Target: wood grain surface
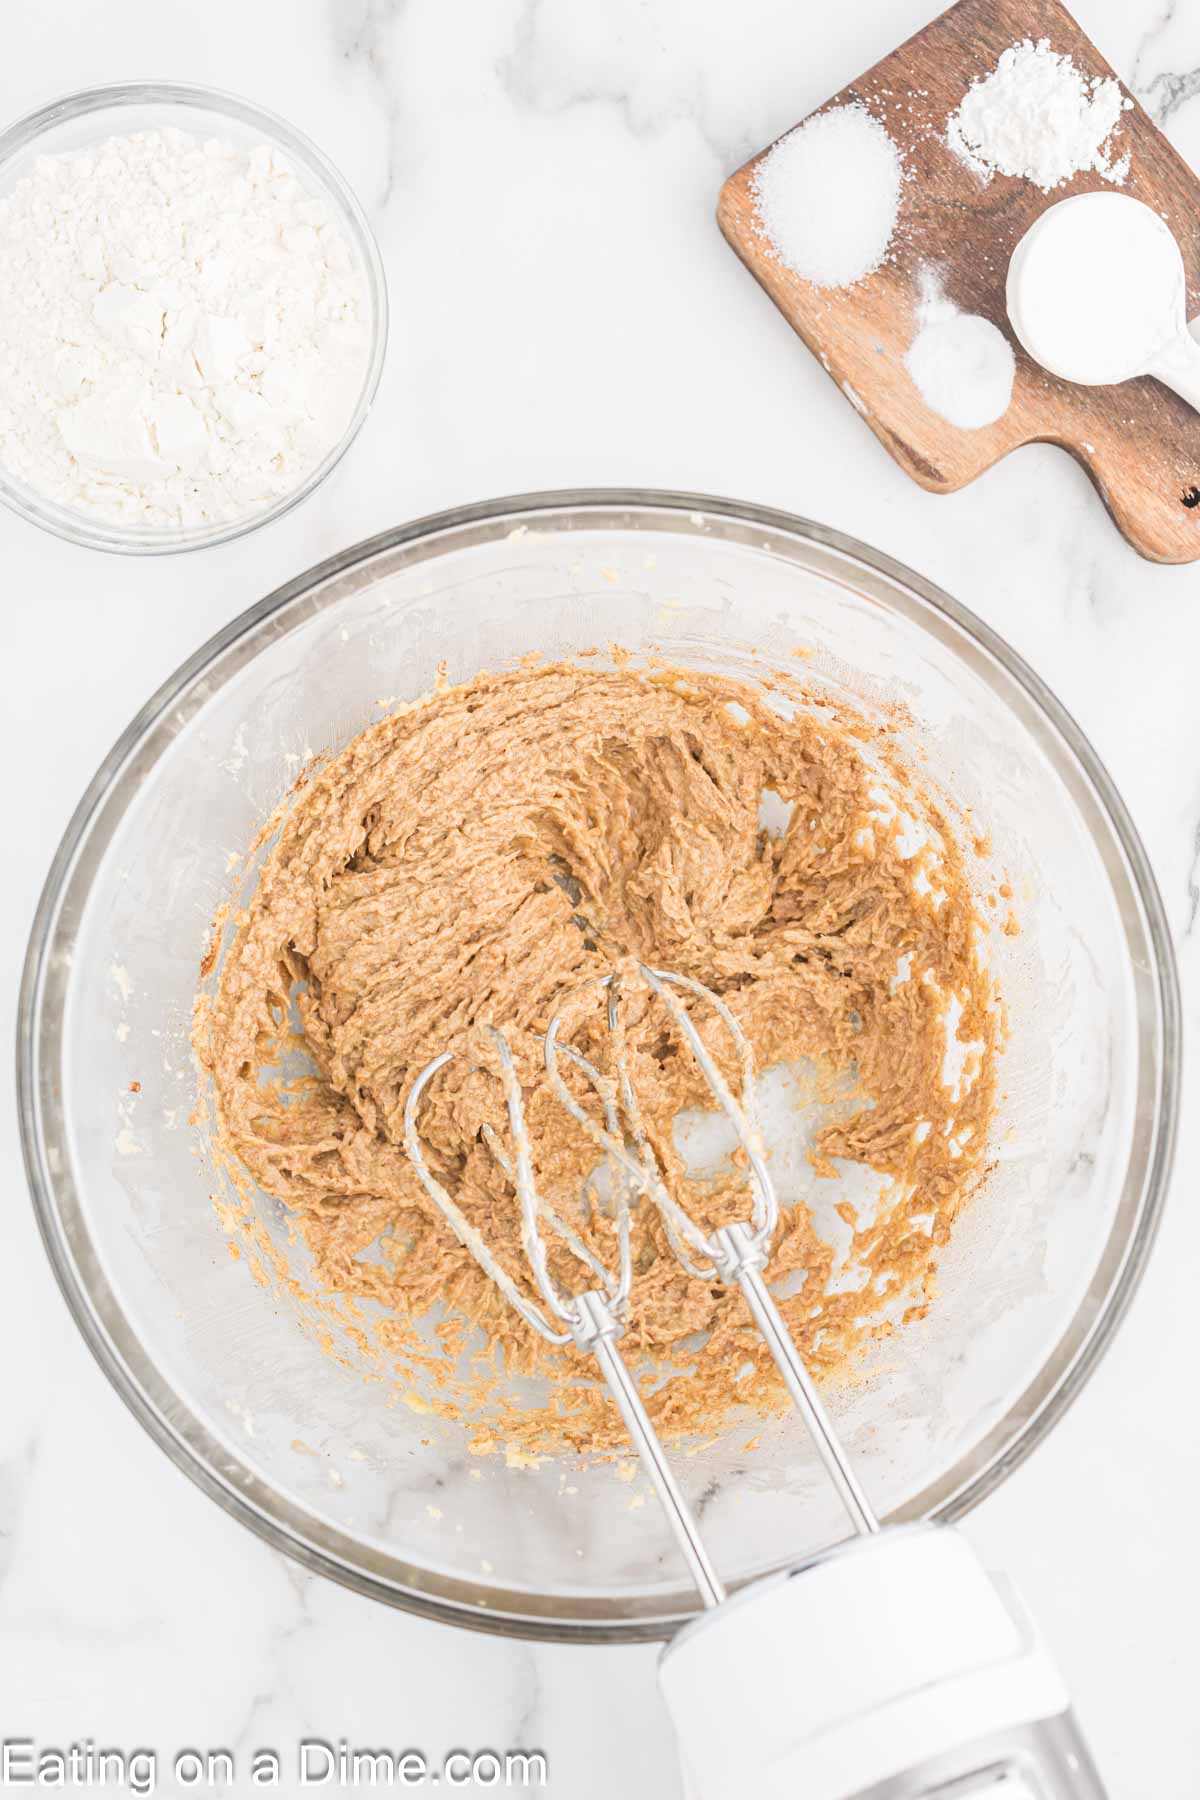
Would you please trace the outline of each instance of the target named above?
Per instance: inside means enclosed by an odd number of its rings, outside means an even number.
[[[1181,244],[1188,281],[1189,318],[1200,312],[1200,182],[1136,101],[1124,114],[1114,153],[1131,152],[1131,168],[1122,189],[1084,173],[1048,195],[1026,180],[996,175],[986,184],[946,146],[946,123],[972,81],[991,72],[1004,49],[1026,37],[1047,39],[1088,77],[1114,73],[1063,6],[1053,0],[962,0],[826,104],[860,102],[885,123],[902,155],[907,176],[889,258],[874,274],[848,290],[817,288],[783,267],[756,228],[751,176],[765,149],[730,177],[721,192],[717,218],[728,241],[899,464],[922,486],[937,493],[957,490],[1021,444],[1045,440],[1063,446],[1086,468],[1120,529],[1141,555],[1166,563],[1200,559],[1200,415],[1150,377],[1102,389],[1073,385],[1048,374],[1022,353],[1007,322],[1003,289],[1011,251],[1033,220],[1055,201],[1095,188],[1123,192],[1147,202],[1163,215]],[[1000,420],[979,430],[959,430],[928,409],[903,364],[917,330],[920,274],[927,266],[938,270],[945,293],[961,310],[983,315],[1005,331],[1018,356],[1011,406]]]

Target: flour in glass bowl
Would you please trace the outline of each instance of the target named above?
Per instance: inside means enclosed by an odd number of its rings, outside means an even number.
[[[260,512],[295,490],[343,437],[362,389],[371,349],[370,301],[355,256],[324,201],[307,190],[276,149],[265,143],[249,150],[167,129],[112,138],[68,155],[42,158],[0,203],[0,466],[48,499],[87,516],[127,527],[192,529],[231,523]]]

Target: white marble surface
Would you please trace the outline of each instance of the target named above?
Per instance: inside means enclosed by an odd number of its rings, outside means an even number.
[[[913,564],[978,611],[1032,660],[1092,736],[1145,834],[1181,953],[1188,1023],[1200,1016],[1200,755],[1195,672],[1200,656],[1200,570],[1149,567],[1124,547],[1080,471],[1050,447],[1023,450],[961,495],[936,500],[909,485],[726,250],[712,220],[718,183],[740,159],[926,21],[931,0],[857,0],[841,7],[740,0],[210,0],[199,10],[141,0],[6,7],[1,110],[11,117],[70,87],[145,74],[241,90],[309,131],[356,184],[378,231],[390,278],[395,333],[380,399],[357,450],[315,500],[258,538],[196,556],[140,563],[80,552],[0,516],[6,837],[0,1005],[8,1038],[27,923],[61,827],[99,759],[150,690],[214,629],[285,578],[362,535],[445,504],[525,489],[583,483],[655,484],[756,498],[842,527]],[[653,1690],[653,1652],[510,1645],[393,1614],[295,1568],[237,1526],[166,1463],[94,1368],[54,1288],[30,1217],[8,1090],[0,1096],[7,1198],[0,1225],[0,1733],[58,1745],[89,1734],[110,1742],[291,1747],[304,1734],[443,1751],[458,1745],[544,1747],[556,1800],[665,1800],[677,1791],[671,1742]],[[1053,1438],[968,1523],[970,1537],[1019,1582],[1063,1663],[1115,1800],[1193,1800],[1200,1790],[1195,1603],[1200,1590],[1195,1303],[1200,1264],[1197,1132],[1187,1117],[1171,1206],[1150,1271],[1113,1351]],[[1200,163],[1200,0],[1078,0],[1077,15],[1195,163]]]

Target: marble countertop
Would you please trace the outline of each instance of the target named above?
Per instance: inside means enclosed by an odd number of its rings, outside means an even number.
[[[765,0],[458,0],[208,0],[202,12],[136,0],[94,8],[43,0],[6,12],[2,111],[12,117],[69,88],[139,75],[181,78],[243,92],[309,131],[356,185],[377,230],[390,278],[394,333],[380,398],[359,445],[315,499],[249,541],[194,556],[140,562],[82,552],[0,515],[2,733],[7,811],[0,1003],[9,1040],[21,955],[39,887],[63,826],[98,761],[144,699],[197,644],[273,586],[356,538],[439,507],[507,492],[582,484],[653,485],[745,497],[824,520],[910,563],[975,609],[1029,659],[1076,716],[1112,772],[1150,849],[1180,953],[1188,1027],[1200,1024],[1200,731],[1200,568],[1154,568],[1125,547],[1081,471],[1052,447],[1023,449],[960,495],[934,499],[904,478],[722,244],[712,216],[720,180],[746,156],[926,21],[932,0],[869,0],[823,9]],[[243,1530],[167,1464],[94,1367],[54,1288],[27,1203],[10,1092],[0,1102],[8,1199],[0,1225],[0,1737],[210,1746],[294,1745],[304,1735],[445,1751],[458,1745],[543,1748],[555,1800],[663,1800],[679,1791],[670,1736],[653,1687],[653,1649],[596,1650],[504,1643],[395,1614],[302,1571]],[[1194,1800],[1200,1785],[1194,1606],[1200,1587],[1195,1301],[1200,1255],[1195,1118],[1186,1118],[1172,1201],[1149,1273],[1112,1351],[1052,1438],[968,1520],[968,1536],[1020,1585],[1063,1666],[1115,1800]],[[1077,0],[1079,20],[1193,163],[1200,167],[1200,3],[1173,0]]]

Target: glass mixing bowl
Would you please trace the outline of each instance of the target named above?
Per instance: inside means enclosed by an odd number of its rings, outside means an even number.
[[[596,1640],[663,1635],[693,1613],[696,1602],[644,1479],[623,1468],[468,1454],[468,1432],[360,1371],[337,1319],[305,1307],[261,1266],[262,1292],[222,1235],[188,1035],[199,972],[215,911],[245,892],[255,867],[238,858],[314,754],[338,748],[387,708],[429,689],[442,663],[453,680],[532,651],[562,655],[612,643],[754,678],[784,667],[874,713],[906,707],[924,776],[972,814],[1012,887],[1020,934],[988,933],[1011,1020],[989,1176],[958,1222],[928,1319],[881,1341],[855,1379],[829,1387],[828,1401],[871,1498],[891,1518],[958,1517],[1008,1474],[1062,1413],[1108,1342],[1142,1271],[1162,1204],[1176,1121],[1179,1031],[1173,956],[1148,861],[1113,786],[1077,727],[1019,658],[966,610],[909,571],[837,533],[772,511],[694,496],[602,492],[542,495],[471,507],[384,533],[289,583],[214,637],[149,702],[108,756],[76,812],[50,873],[28,948],[20,1017],[20,1107],[28,1171],[48,1252],[77,1323],[113,1384],[169,1456],[233,1514],[309,1565],[385,1601],[495,1631]],[[718,1567],[732,1583],[795,1560],[846,1529],[797,1418],[787,1415],[675,1455]],[[277,1205],[259,1196],[260,1223],[301,1278],[305,1262]]]
[[[230,541],[280,517],[307,498],[335,468],[361,429],[373,402],[382,371],[388,335],[388,304],[384,271],[372,230],[352,189],[331,162],[307,137],[273,114],[241,98],[213,89],[174,83],[142,81],[91,88],[58,98],[0,132],[0,199],[9,194],[40,157],[74,153],[112,137],[173,128],[203,140],[217,138],[247,150],[264,143],[279,151],[309,193],[324,203],[356,260],[369,315],[370,339],[360,392],[338,441],[294,489],[246,517],[225,523],[185,528],[139,528],[99,518],[59,504],[0,467],[0,500],[21,516],[63,538],[90,548],[130,554],[161,554],[201,548]]]

